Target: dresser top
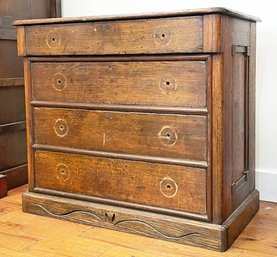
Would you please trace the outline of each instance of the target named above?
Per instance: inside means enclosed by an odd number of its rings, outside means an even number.
[[[96,21],[119,20],[131,20],[148,18],[159,18],[174,17],[191,16],[195,15],[216,14],[221,14],[239,18],[252,21],[261,21],[258,17],[247,15],[230,9],[219,7],[215,7],[211,8],[190,9],[171,12],[154,12],[150,13],[130,14],[123,15],[91,16],[87,17],[57,18],[40,19],[18,20],[13,23],[15,26],[22,25],[45,24],[67,23],[82,22]]]

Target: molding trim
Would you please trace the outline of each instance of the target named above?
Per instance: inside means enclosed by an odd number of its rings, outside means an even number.
[[[256,187],[260,192],[260,200],[268,201],[273,202],[277,202],[277,172],[267,171],[257,170],[256,173]]]

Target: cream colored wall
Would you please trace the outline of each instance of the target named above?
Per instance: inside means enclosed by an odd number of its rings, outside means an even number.
[[[213,0],[208,1],[204,0],[143,0],[138,1],[124,0],[62,0],[62,13],[64,17],[77,16],[103,15],[133,13],[160,11],[170,11],[184,9],[204,7],[225,7],[249,14],[258,16],[262,19],[262,23],[259,23],[257,27],[257,90],[256,99],[257,103],[256,150],[257,186],[261,193],[261,198],[263,199],[277,202],[277,139],[274,135],[277,130],[277,85],[275,75],[277,75],[277,21],[275,5],[273,5],[274,1],[269,1],[231,0],[233,1],[223,0],[219,1]]]

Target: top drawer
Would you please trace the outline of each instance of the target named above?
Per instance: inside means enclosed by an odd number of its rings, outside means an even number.
[[[203,21],[202,16],[195,16],[191,17],[166,18],[156,19],[133,20],[117,21],[112,21],[90,22],[61,24],[39,25],[34,25],[25,27],[25,37],[23,33],[18,33],[19,39],[25,38],[25,47],[24,51],[19,50],[19,55],[34,55],[38,56],[51,55],[98,55],[121,54],[150,54],[173,53],[181,53],[202,52],[202,43]]]

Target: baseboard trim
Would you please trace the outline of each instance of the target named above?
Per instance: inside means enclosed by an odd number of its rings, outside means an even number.
[[[259,189],[260,195],[260,200],[268,201],[273,202],[277,202],[277,173],[272,172],[268,171],[263,171],[260,170],[256,171],[256,187],[258,191]]]

